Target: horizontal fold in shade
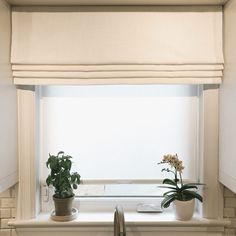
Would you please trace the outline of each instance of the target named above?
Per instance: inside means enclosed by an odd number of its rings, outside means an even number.
[[[211,83],[216,84],[221,83],[223,67],[222,38],[222,8],[215,6],[204,6],[180,7],[172,6],[166,7],[162,6],[144,7],[140,6],[132,7],[65,7],[59,8],[31,7],[27,8],[21,7],[13,8],[12,19],[12,46],[11,57],[14,80],[15,84],[100,84],[113,84],[117,83],[128,84],[162,83],[207,84]]]
[[[90,79],[78,78],[74,79],[68,78],[59,78],[61,79],[55,78],[21,78],[15,77],[14,80],[14,84],[19,85],[100,85],[98,84],[105,85],[118,85],[124,84],[122,85],[128,84],[126,85],[159,84],[220,84],[221,82],[221,77],[203,78],[188,78],[190,77],[184,78],[147,78],[149,77],[141,78],[112,78],[106,79],[102,78]]]
[[[105,84],[170,84],[217,84],[221,83],[223,66],[222,64],[214,65],[18,65],[12,65],[14,80],[14,84],[22,84],[41,85],[51,84],[55,85],[60,84]]]
[[[89,71],[96,71],[94,72],[103,71],[216,71],[223,70],[223,64],[212,64],[192,65],[158,65],[136,64],[120,65],[122,64],[116,65],[112,64],[108,65],[27,65],[23,64],[17,65],[13,64],[12,67],[13,71],[84,71],[82,72]]]
[[[90,72],[84,71],[29,71],[14,71],[13,74],[14,77],[21,77],[25,78],[32,77],[41,78],[39,77],[46,78],[44,77],[53,78],[89,78],[126,78],[124,77],[131,78],[143,78],[147,77],[154,78],[178,78],[185,77],[183,78],[190,77],[221,77],[222,75],[222,71],[129,71],[125,70],[127,71],[88,71]]]

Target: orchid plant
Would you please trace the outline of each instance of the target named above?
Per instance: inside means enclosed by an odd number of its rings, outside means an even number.
[[[185,184],[183,183],[182,174],[184,167],[182,161],[180,160],[179,159],[177,154],[173,155],[169,154],[165,155],[164,155],[162,160],[159,164],[167,164],[171,167],[167,168],[163,168],[162,171],[173,173],[174,177],[174,179],[165,178],[162,183],[166,185],[167,186],[162,186],[162,187],[170,189],[170,190],[164,193],[163,196],[164,198],[161,204],[162,207],[167,208],[170,206],[171,202],[175,201],[176,200],[182,201],[186,201],[197,198],[201,203],[203,201],[202,196],[195,191],[195,190],[199,188],[195,185],[201,185],[198,183],[189,183]]]

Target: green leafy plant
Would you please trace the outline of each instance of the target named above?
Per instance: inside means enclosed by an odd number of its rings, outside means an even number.
[[[51,169],[51,171],[46,180],[46,182],[48,186],[52,185],[54,188],[55,192],[54,197],[59,198],[67,198],[72,197],[74,196],[73,189],[77,189],[77,185],[81,184],[80,183],[80,176],[77,172],[71,173],[71,169],[72,165],[71,159],[72,157],[68,155],[64,155],[64,151],[60,151],[57,155],[50,155],[49,153],[49,157],[46,163],[47,168]]]
[[[183,164],[182,166],[182,161],[178,158],[177,154],[175,155],[167,154],[169,155],[164,155],[163,159],[162,160],[159,164],[167,164],[171,167],[169,168],[163,168],[162,171],[173,173],[174,177],[174,179],[170,179],[168,178],[164,179],[162,183],[166,185],[167,186],[162,186],[162,187],[170,189],[170,190],[164,193],[163,196],[164,198],[161,204],[161,207],[166,208],[168,208],[173,201],[176,200],[183,201],[187,201],[195,198],[199,200],[201,202],[203,201],[202,196],[195,191],[199,188],[195,185],[202,185],[198,183],[192,183],[184,184],[182,178],[182,172],[184,168]]]

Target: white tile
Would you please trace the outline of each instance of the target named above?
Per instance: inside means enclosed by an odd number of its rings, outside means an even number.
[[[12,229],[11,232],[11,236],[17,236],[16,230],[14,229]]]
[[[236,218],[230,219],[231,221],[230,228],[234,228],[235,230],[236,226]]]
[[[236,196],[232,191],[225,187],[224,190],[224,196],[227,197],[235,197]]]
[[[6,198],[11,197],[10,189],[9,189],[5,191],[1,193],[0,194],[0,198]]]
[[[227,228],[226,227],[224,234],[226,236],[235,236],[235,229]]]
[[[0,218],[10,218],[11,216],[11,209],[9,208],[1,208],[0,211]]]
[[[15,207],[15,198],[2,198],[0,203],[0,207],[3,208],[8,208]]]
[[[0,229],[0,235],[3,236],[11,236],[11,230],[9,229]]]
[[[236,198],[230,197],[226,197],[225,200],[225,207],[227,208],[236,207]]]
[[[16,217],[16,208],[12,208],[11,211],[11,217],[14,218]]]
[[[10,219],[9,218],[7,219],[1,219],[1,228],[4,229],[9,229],[12,227],[8,226],[8,223]]]

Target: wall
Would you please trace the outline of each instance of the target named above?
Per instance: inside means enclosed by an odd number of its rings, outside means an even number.
[[[235,139],[236,127],[235,123],[236,113],[235,107],[236,101],[236,52],[235,48],[236,44],[236,30],[235,26],[236,18],[236,0],[230,0],[224,7],[224,50],[225,66],[223,83],[220,88],[220,137],[220,147],[219,149],[220,165],[219,173],[220,181],[229,188],[224,187],[224,217],[231,219],[231,225],[227,227],[225,231],[225,235],[236,235],[236,174],[235,169],[236,161],[235,156],[236,152]]]
[[[16,206],[15,187],[13,187],[1,193],[0,194],[0,235],[3,236],[14,236],[16,235],[15,230],[10,228],[8,225],[8,221],[15,218],[16,212]]]
[[[0,130],[1,134],[0,151],[1,155],[0,162],[0,193],[16,183],[17,179],[17,122],[16,93],[16,89],[12,81],[12,74],[10,62],[11,31],[11,8],[4,0],[0,0]]]
[[[236,53],[236,29],[235,25],[236,19],[236,0],[230,0],[224,7],[224,49],[225,65],[223,83],[220,87],[220,123],[219,134],[220,132],[219,141],[220,142],[219,149],[220,164],[219,175],[220,181],[231,190],[236,193],[236,171],[235,173],[236,159],[235,157],[236,153],[236,147],[235,143],[236,135],[236,122],[235,124],[236,116]]]
[[[7,225],[8,221],[15,217],[16,208],[15,207],[15,187],[8,189],[8,187],[13,185],[17,180],[17,124],[16,120],[17,116],[16,101],[16,89],[12,82],[12,73],[10,63],[11,28],[11,7],[4,0],[0,0],[0,70],[0,128],[1,134],[0,151],[1,155],[0,160],[0,236],[14,236],[16,232]]]

